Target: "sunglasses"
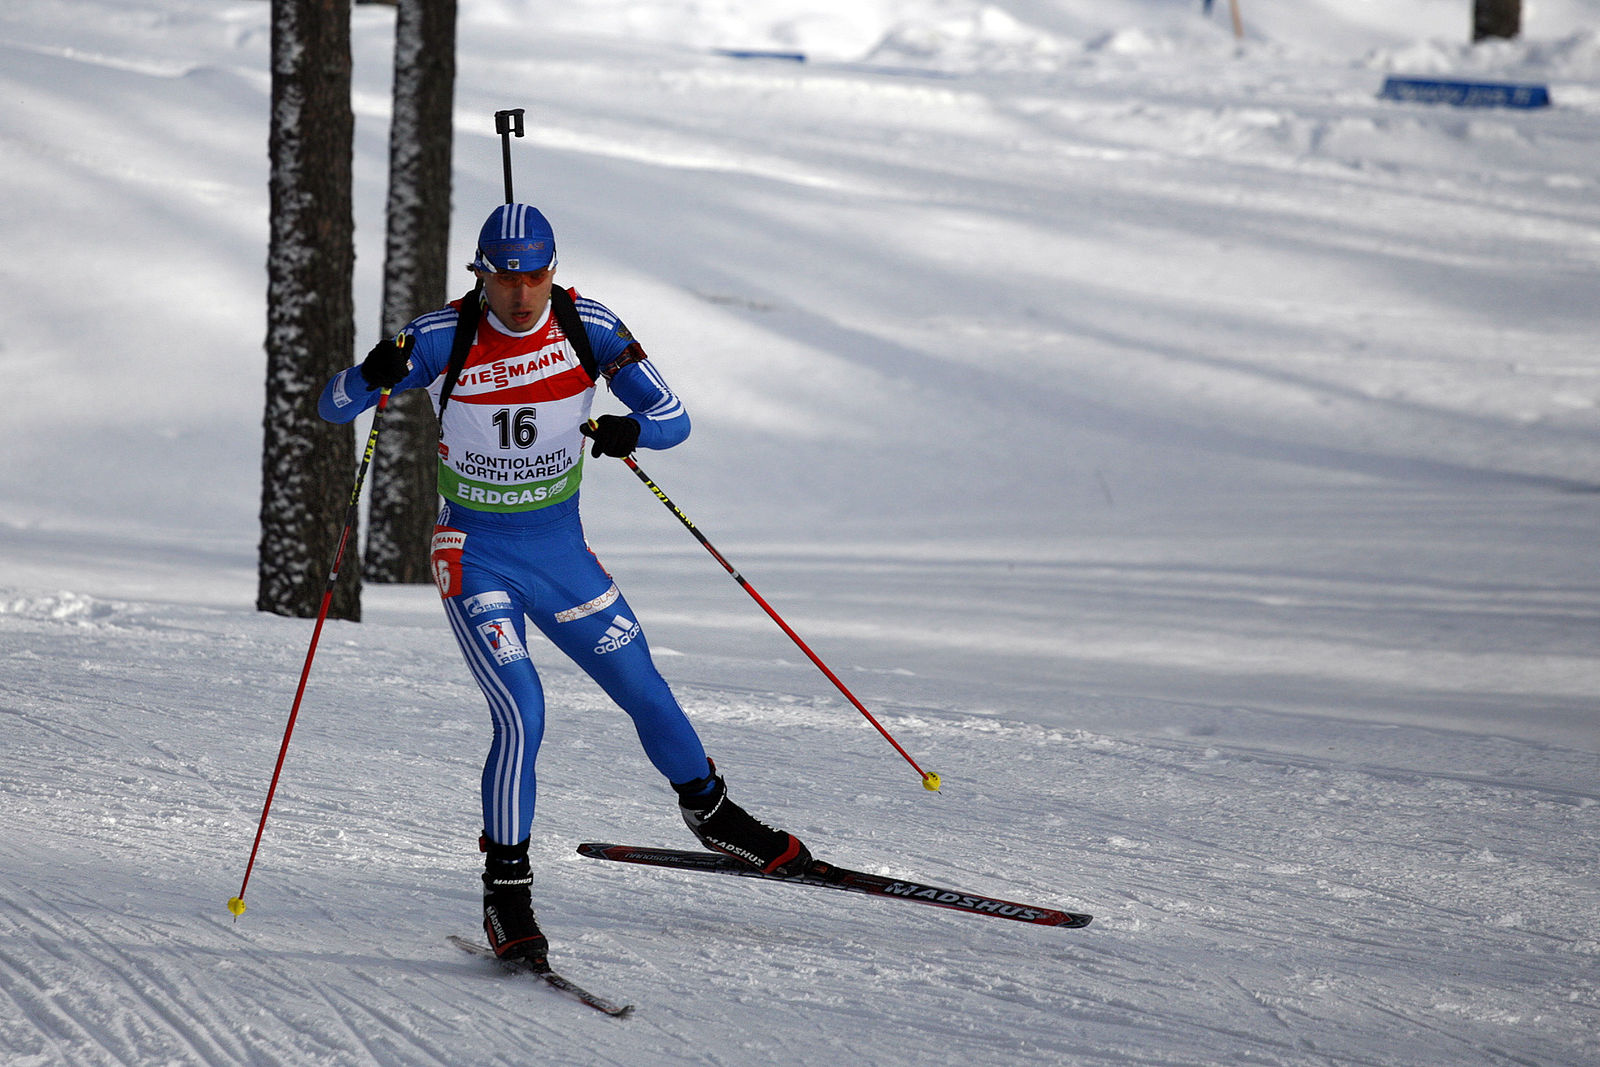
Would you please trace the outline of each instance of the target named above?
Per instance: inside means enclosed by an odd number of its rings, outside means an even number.
[[[536,287],[549,280],[555,272],[554,266],[531,272],[517,272],[509,271],[487,274],[487,281],[501,289],[511,290],[521,285]]]

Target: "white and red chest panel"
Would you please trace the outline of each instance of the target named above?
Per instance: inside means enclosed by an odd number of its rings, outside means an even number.
[[[478,326],[477,335],[443,414],[437,490],[446,501],[479,511],[520,512],[546,507],[572,497],[581,481],[585,442],[579,428],[588,420],[596,382],[582,367],[573,348],[548,309],[541,325],[522,337],[501,332],[486,309]],[[442,376],[430,386],[436,411],[443,384]]]

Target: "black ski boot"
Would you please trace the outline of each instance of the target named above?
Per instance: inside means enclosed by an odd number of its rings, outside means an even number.
[[[797,874],[807,870],[812,862],[811,853],[795,835],[765,826],[728,798],[724,779],[717,774],[712,761],[709,776],[673,786],[680,796],[680,811],[688,828],[709,848],[736,858],[766,873]]]
[[[545,965],[548,952],[548,941],[539,928],[531,903],[531,872],[528,859],[528,839],[515,846],[498,845],[485,835],[480,840],[480,849],[486,853],[484,884],[484,928],[491,948],[501,959],[523,959],[537,967]]]

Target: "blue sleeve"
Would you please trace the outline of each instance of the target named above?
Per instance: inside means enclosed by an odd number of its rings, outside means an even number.
[[[691,425],[687,411],[619,318],[599,302],[578,296],[575,302],[585,327],[598,368],[608,381],[611,392],[626,405],[641,428],[638,446],[649,449],[666,449],[681,443],[689,436]]]
[[[415,338],[408,375],[392,388],[391,394],[429,385],[447,369],[458,313],[454,307],[447,307],[412,320],[397,336],[409,335]],[[381,390],[370,388],[361,374],[359,364],[338,373],[326,385],[319,399],[318,411],[325,421],[342,424],[350,422],[377,403]]]
[[[679,444],[689,436],[691,427],[689,417],[683,405],[648,359],[642,358],[642,351],[641,358],[622,367],[611,377],[609,384],[612,393],[626,404],[635,420],[642,424],[638,447],[653,449],[666,449]]]

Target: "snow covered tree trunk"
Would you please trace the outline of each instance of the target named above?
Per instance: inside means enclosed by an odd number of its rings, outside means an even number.
[[[391,337],[412,318],[446,303],[450,207],[456,0],[399,0],[396,25],[382,334]],[[414,390],[392,399],[373,463],[365,577],[374,582],[419,583],[430,581],[429,547],[436,516],[437,423],[426,391]]]
[[[353,220],[351,185],[353,117],[351,105],[350,0],[271,0],[270,231],[268,260],[267,363],[257,609],[297,617],[316,616],[345,520],[355,468],[354,428],[324,423],[315,407],[324,381],[353,361]],[[329,612],[331,617],[355,620],[360,616],[359,568],[351,545]]]
[[[1491,37],[1513,39],[1520,34],[1521,0],[1474,0],[1473,40],[1476,41]]]

